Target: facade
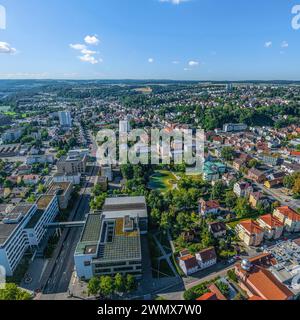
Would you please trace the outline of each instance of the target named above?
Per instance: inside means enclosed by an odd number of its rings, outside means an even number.
[[[77,175],[78,173],[82,174],[85,173],[86,169],[87,160],[87,156],[85,152],[81,152],[80,150],[75,150],[77,151],[70,151],[67,156],[63,156],[57,163],[57,172],[58,174],[71,175]]]
[[[234,184],[234,190],[233,190],[235,194],[239,197],[248,197],[253,190],[252,185],[244,181],[242,181]]]
[[[73,184],[69,182],[65,182],[57,183],[53,182],[49,188],[47,192],[48,195],[56,195],[58,199],[59,207],[61,209],[67,209],[68,205],[72,195],[73,189]]]
[[[39,200],[34,204],[21,204],[14,207],[7,211],[4,217],[0,218],[0,265],[5,267],[7,276],[12,276],[24,254],[31,246],[38,246],[43,239],[47,231],[44,227],[45,224],[53,221],[58,213],[58,202],[56,196],[41,196]]]
[[[208,214],[216,214],[218,213],[220,209],[220,205],[218,201],[216,200],[212,200],[206,201],[203,199],[202,198],[199,202],[199,212],[202,216],[206,216]]]
[[[275,217],[279,219],[278,220],[284,224],[284,229],[289,232],[299,232],[300,230],[300,214],[299,214],[288,206],[281,206],[283,207],[276,208],[273,213],[274,218]]]
[[[80,173],[74,174],[60,174],[56,173],[53,177],[53,182],[58,183],[68,182],[73,184],[74,185],[79,185],[81,181],[81,175]]]
[[[106,177],[110,183],[113,179],[113,174],[111,165],[106,165],[108,166],[102,166],[101,169],[101,176]]]
[[[257,221],[260,226],[264,229],[264,235],[266,239],[277,239],[281,237],[284,229],[284,227],[283,223],[279,221],[276,217],[274,217],[270,214],[266,215],[260,216],[258,220]]]
[[[220,238],[225,237],[227,232],[226,225],[224,222],[213,222],[208,224],[209,230],[215,238]]]
[[[32,155],[27,157],[26,162],[27,165],[30,165],[38,163],[43,164],[52,164],[54,163],[54,159],[53,155]]]
[[[223,131],[226,132],[233,132],[242,131],[246,130],[248,126],[245,124],[238,124],[228,123],[223,126]]]
[[[102,214],[95,213],[89,215],[86,222],[79,242],[76,249],[74,257],[77,274],[79,278],[88,279],[94,276],[107,275],[114,275],[118,273],[125,274],[131,274],[139,278],[142,273],[142,263],[141,236],[147,233],[148,221],[146,202],[144,197],[125,197],[123,198],[109,198],[105,201]]]
[[[21,138],[22,134],[23,134],[23,130],[20,128],[16,128],[14,129],[10,129],[4,132],[1,137],[2,141],[6,144],[7,143],[11,143]]]
[[[263,242],[264,236],[264,229],[256,222],[252,220],[247,220],[240,222],[236,227],[236,231],[239,238],[248,246],[258,246]]]
[[[60,125],[60,126],[65,127],[72,127],[72,122],[71,113],[68,111],[60,111],[62,112],[58,112],[59,119]]]
[[[265,176],[264,172],[261,171],[255,168],[253,168],[248,171],[248,178],[258,183],[262,183],[266,180],[266,176]]]
[[[217,260],[217,256],[214,248],[213,247],[202,250],[194,255],[190,254],[188,250],[185,250],[181,252],[181,256],[179,258],[179,265],[186,276],[190,275],[195,273],[201,270],[206,269],[216,264]]]

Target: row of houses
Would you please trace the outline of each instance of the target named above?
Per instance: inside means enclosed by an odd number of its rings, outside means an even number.
[[[284,207],[279,207],[274,210],[273,214],[269,214],[261,216],[255,221],[251,219],[242,221],[236,226],[236,232],[239,237],[246,245],[251,246],[257,246],[261,245],[264,239],[277,239],[281,237],[284,231],[291,232],[300,232],[300,214],[299,214],[288,206],[282,206]]]

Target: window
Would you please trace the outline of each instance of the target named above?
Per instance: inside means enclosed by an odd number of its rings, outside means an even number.
[[[85,261],[84,264],[85,267],[87,267],[91,265],[91,262],[89,261]]]

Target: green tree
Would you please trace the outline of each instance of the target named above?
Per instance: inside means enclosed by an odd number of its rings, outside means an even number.
[[[245,217],[251,213],[251,208],[246,198],[238,198],[234,210],[237,215],[238,218],[242,218]]]
[[[98,277],[94,277],[89,280],[87,288],[88,288],[88,294],[91,295],[95,296],[99,293],[100,289],[100,279]]]
[[[0,300],[31,300],[32,298],[32,297],[28,292],[21,289],[15,284],[11,283],[7,283],[4,289],[0,289]]]
[[[232,191],[227,191],[225,195],[225,202],[227,207],[229,208],[233,208],[236,204],[237,198],[236,194]]]
[[[100,279],[100,291],[99,289],[100,294],[101,294],[106,297],[110,297],[113,294],[114,290],[113,281],[111,277],[109,276],[102,276]]]
[[[134,276],[130,274],[127,274],[125,282],[125,287],[127,292],[131,292],[135,290],[136,288],[136,282]]]
[[[125,283],[124,279],[122,275],[118,273],[118,274],[115,275],[114,280],[114,287],[116,291],[120,293],[125,291]]]
[[[223,157],[226,161],[230,161],[233,160],[235,153],[234,148],[230,147],[224,147],[221,152],[221,153],[222,159]]]

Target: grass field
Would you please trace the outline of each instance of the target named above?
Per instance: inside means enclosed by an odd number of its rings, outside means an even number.
[[[174,188],[174,185],[176,185],[177,180],[175,176],[172,172],[164,170],[159,170],[155,172],[150,179],[149,188],[154,189],[156,189],[162,192],[165,192]]]

